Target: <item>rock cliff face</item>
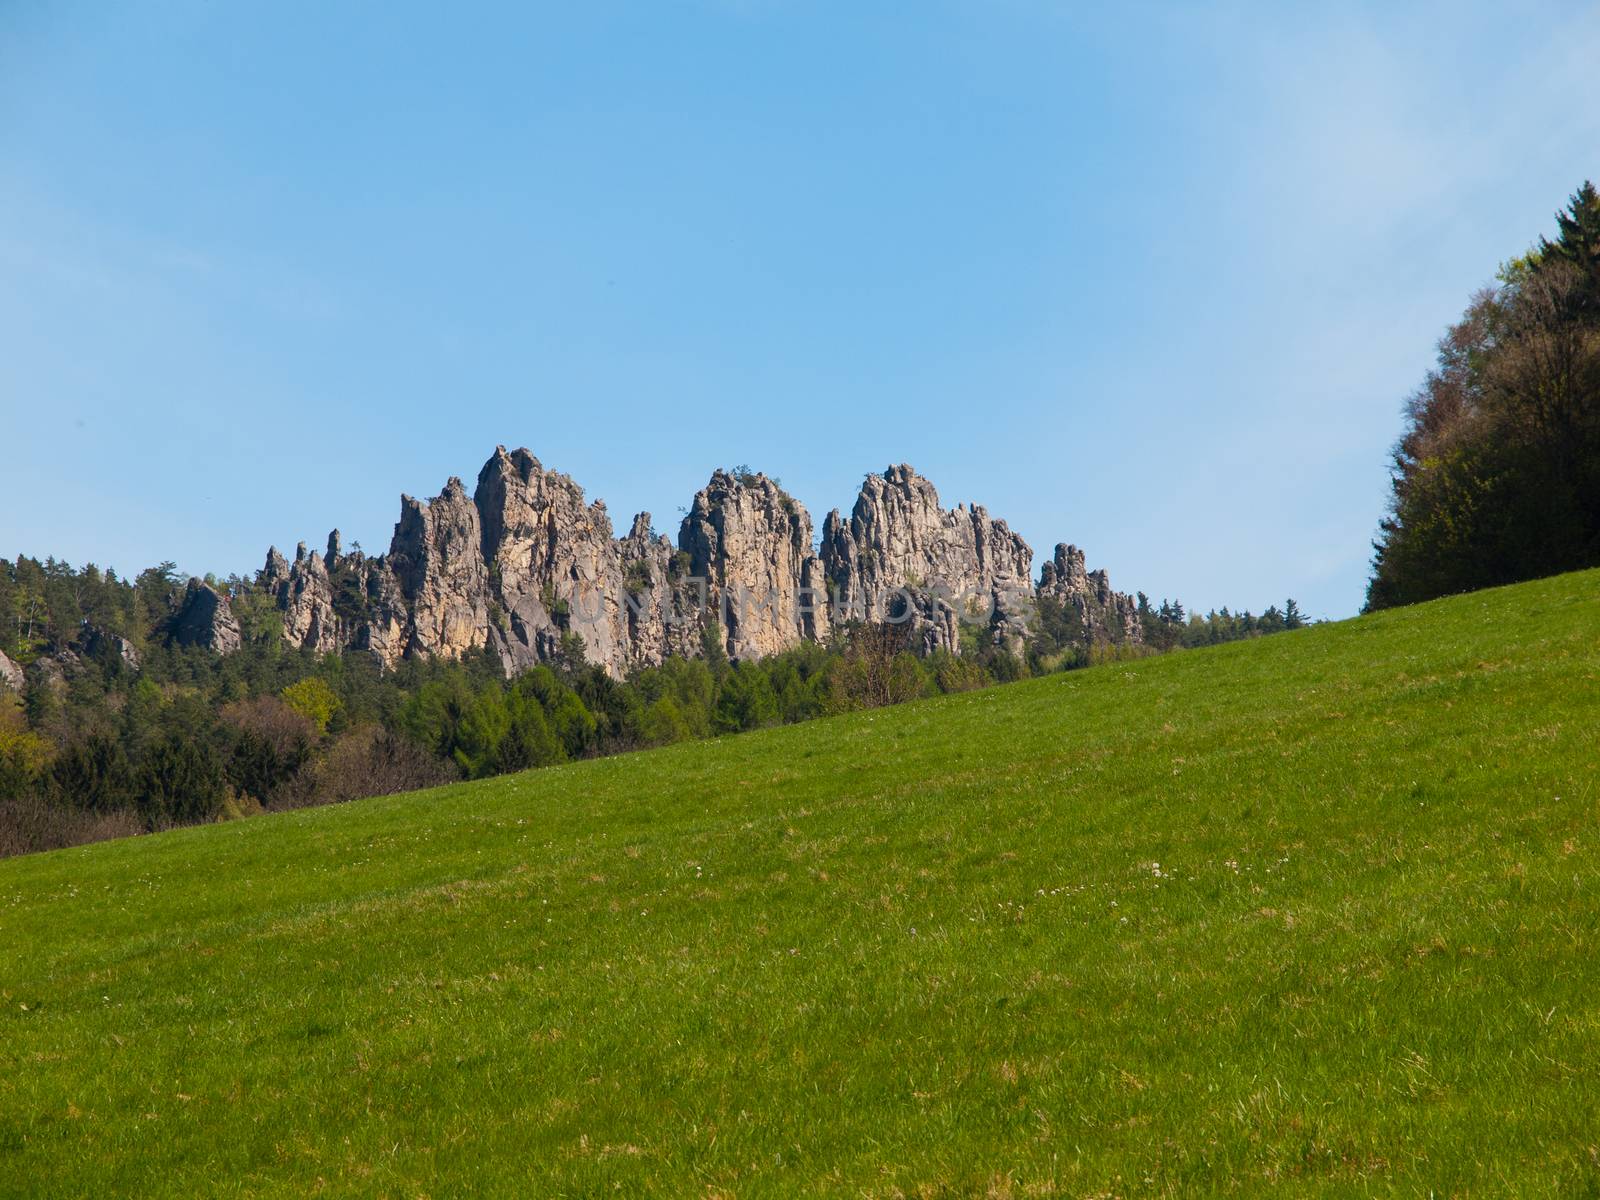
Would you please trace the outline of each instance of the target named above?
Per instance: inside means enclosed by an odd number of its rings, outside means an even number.
[[[292,563],[273,549],[257,579],[279,608],[286,641],[318,651],[365,650],[390,666],[409,654],[454,658],[487,646],[512,674],[581,646],[584,657],[618,677],[669,657],[698,655],[714,622],[729,656],[740,660],[777,653],[806,640],[824,640],[841,624],[855,620],[908,621],[923,650],[960,650],[965,626],[973,637],[1020,649],[1033,608],[1032,551],[1024,540],[978,506],[944,510],[933,485],[905,464],[866,478],[849,519],[830,513],[815,550],[810,516],[773,480],[759,473],[717,471],[694,499],[673,542],[652,532],[649,513],[637,514],[625,536],[617,538],[603,501],[589,502],[571,477],[546,469],[530,452],[499,447],[483,468],[471,497],[457,478],[430,502],[404,497],[389,551],[376,558],[344,553],[337,530],[329,535],[326,555],[299,547]],[[1103,573],[1087,574],[1079,552],[1063,545],[1045,569],[1039,592],[1075,603],[1096,638],[1137,640],[1139,627],[1132,601],[1112,591]]]
[[[2,652],[0,652],[0,686],[7,687],[20,694],[23,690],[25,678],[22,668]]]
[[[387,564],[395,579],[410,617],[405,650],[409,653],[428,653],[454,659],[487,643],[489,627],[488,592],[489,564],[485,563],[480,513],[458,477],[452,477],[439,497],[425,503],[403,495],[400,519],[395,529]]]
[[[324,652],[340,649],[344,644],[342,625],[333,605],[333,591],[324,559],[316,553],[306,554],[305,545],[300,543],[293,568],[274,547],[258,580],[275,595],[280,610],[285,638],[293,644]]]
[[[1008,644],[1025,637],[1027,613],[1032,599],[1031,570],[1032,550],[1022,538],[979,506],[943,510],[935,487],[906,464],[866,478],[847,523],[835,509],[825,521],[822,542],[823,566],[837,598],[837,609],[855,619],[879,621],[909,617],[916,638],[925,650],[960,650],[959,627],[964,624]]]
[[[1057,544],[1052,561],[1043,565],[1037,595],[1066,602],[1077,610],[1092,640],[1137,642],[1143,639],[1136,601],[1131,596],[1113,591],[1105,571],[1087,572],[1084,551],[1069,544]]]
[[[813,551],[810,515],[772,480],[761,474],[737,476],[718,470],[696,497],[680,528],[679,544],[688,555],[691,575],[706,580],[712,609],[723,629],[730,658],[758,658],[785,650],[808,638],[819,640],[828,632],[827,599],[820,557]]]
[[[187,647],[199,647],[226,655],[240,648],[241,632],[238,621],[233,615],[227,598],[200,580],[191,577],[178,610],[167,623],[166,634],[170,642]]]

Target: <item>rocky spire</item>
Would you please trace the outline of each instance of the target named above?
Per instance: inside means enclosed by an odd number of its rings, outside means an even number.
[[[186,647],[198,647],[226,655],[238,649],[242,642],[240,626],[233,615],[227,597],[197,578],[191,578],[177,610],[167,623],[166,632],[169,642]]]
[[[765,474],[756,473],[733,474],[719,469],[697,495],[679,530],[679,546],[689,557],[690,574],[706,581],[713,615],[721,622],[730,658],[758,658],[788,649],[805,638],[820,639],[827,631],[827,597],[820,560],[812,549],[812,525],[807,511]]]
[[[1023,635],[1031,594],[1031,548],[1001,520],[992,519],[982,506],[942,509],[935,486],[905,463],[865,479],[848,523],[835,510],[825,521],[821,551],[823,565],[836,597],[835,613],[866,620],[908,620],[922,649],[960,650],[959,626],[972,624],[981,635],[1009,642]]]
[[[388,561],[411,616],[407,651],[453,658],[486,644],[489,629],[487,568],[482,551],[482,534],[478,511],[459,478],[451,476],[441,494],[426,503],[403,495],[401,514],[392,539]]]
[[[406,655],[458,656],[483,647],[494,649],[509,674],[552,660],[578,637],[586,658],[616,676],[678,656],[698,655],[706,622],[716,619],[733,658],[757,658],[829,636],[838,621],[908,618],[922,650],[961,649],[963,623],[993,642],[1020,648],[1032,611],[1031,548],[979,505],[943,509],[934,485],[903,464],[866,478],[848,521],[836,510],[824,521],[819,552],[813,550],[810,515],[776,481],[760,473],[717,471],[695,497],[680,526],[677,544],[652,532],[649,513],[637,514],[624,537],[616,537],[603,501],[589,501],[571,477],[545,468],[528,450],[498,448],[480,472],[472,496],[455,477],[429,502],[404,497],[388,553],[375,558],[344,554],[337,529],[328,536],[326,557],[299,545],[293,563],[272,549],[257,582],[276,599],[288,642],[319,651],[366,650],[390,666]],[[1040,593],[1072,601],[1096,637],[1137,638],[1138,616],[1130,599],[1112,591],[1103,574],[1089,574],[1076,548],[1061,545],[1041,573]]]
[[[1055,547],[1053,559],[1042,566],[1037,594],[1069,604],[1077,610],[1092,640],[1141,642],[1143,633],[1135,599],[1113,590],[1105,571],[1087,572],[1084,552],[1075,546],[1062,543]]]

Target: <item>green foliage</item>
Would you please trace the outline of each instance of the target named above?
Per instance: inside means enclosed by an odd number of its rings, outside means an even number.
[[[640,725],[641,739],[645,745],[655,746],[688,740],[695,735],[672,696],[663,695],[647,706],[642,715]]]
[[[113,812],[129,806],[135,797],[131,767],[121,746],[116,740],[101,733],[93,733],[67,747],[53,760],[48,772],[48,792],[57,803],[98,812]]]
[[[722,624],[714,619],[707,623],[701,633],[700,644],[701,653],[700,657],[706,664],[713,678],[720,680],[729,671],[730,663],[726,648],[726,639]]]
[[[728,670],[721,679],[711,726],[716,733],[734,733],[761,728],[778,723],[780,712],[778,697],[766,672],[758,667],[739,664]]]
[[[497,689],[484,689],[468,706],[454,732],[454,757],[468,778],[479,778],[496,773],[498,747],[511,728],[511,718],[504,693]]]
[[[574,690],[561,681],[549,667],[538,666],[528,671],[517,680],[512,690],[535,700],[542,707],[549,730],[567,757],[580,758],[592,752],[596,747],[597,722]]]
[[[12,799],[30,790],[43,776],[49,767],[53,748],[48,740],[28,728],[23,714],[13,702],[0,695],[0,800]]]
[[[513,689],[507,696],[508,727],[495,749],[495,773],[504,773],[544,766],[564,761],[567,756],[561,742],[552,730],[541,703],[536,698]]]
[[[1439,344],[1436,366],[1406,405],[1406,430],[1391,455],[1391,513],[1381,522],[1366,605],[1373,610],[1600,563],[1600,194],[1587,182],[1558,216],[1559,235],[1502,270],[1499,287],[1479,294]]]
[[[221,811],[225,790],[225,775],[217,755],[207,743],[179,735],[170,735],[154,746],[140,767],[135,784],[139,810],[150,829],[211,820]]]
[[[627,564],[625,570],[624,586],[628,594],[638,599],[651,585],[651,579],[647,562],[640,560],[634,560]]]
[[[1556,264],[1572,268],[1578,275],[1580,281],[1573,297],[1573,315],[1582,320],[1593,321],[1600,316],[1600,192],[1592,182],[1586,181],[1569,199],[1567,207],[1556,214],[1559,237],[1553,242],[1541,237],[1537,252],[1528,257],[1535,273]]]
[[[284,702],[294,711],[310,721],[319,733],[326,733],[334,716],[342,709],[342,702],[327,682],[317,676],[310,676],[286,687],[279,693]]]

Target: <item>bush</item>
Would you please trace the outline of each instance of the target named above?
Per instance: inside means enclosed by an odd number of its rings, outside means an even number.
[[[93,842],[137,835],[145,830],[143,824],[134,811],[95,812],[59,805],[32,793],[0,799],[0,858],[64,848]]]
[[[739,664],[728,671],[719,688],[712,726],[719,733],[747,731],[778,723],[779,717],[778,700],[766,672],[756,665]]]
[[[231,734],[226,766],[228,781],[238,794],[266,804],[271,802],[276,792],[292,780],[310,756],[316,737],[315,725],[281,698],[265,696],[226,705],[222,711],[223,726]]]
[[[0,701],[0,800],[16,797],[29,792],[39,780],[50,762],[54,747],[45,738],[27,728],[21,712],[14,704]]]
[[[844,654],[832,662],[827,673],[827,709],[833,712],[879,707],[908,701],[924,694],[927,682],[921,662],[905,648],[906,630],[904,626],[884,623],[859,625],[847,631]]]
[[[356,728],[337,738],[320,760],[309,761],[289,786],[282,790],[272,807],[276,809],[307,807],[438,786],[459,780],[459,772],[406,738],[390,733],[373,724]]]

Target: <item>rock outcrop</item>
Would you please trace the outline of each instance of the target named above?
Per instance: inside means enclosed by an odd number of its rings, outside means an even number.
[[[459,478],[451,477],[441,495],[425,503],[403,495],[401,517],[395,530],[387,563],[411,617],[405,651],[454,658],[487,644],[489,625],[488,594],[488,567],[484,560],[482,533],[478,510]]]
[[[280,610],[284,637],[293,645],[323,652],[341,649],[347,644],[341,622],[335,609],[333,590],[324,558],[314,552],[308,554],[302,542],[298,547],[294,564],[290,565],[274,546],[269,552],[266,564],[259,578],[260,585],[272,591]]]
[[[783,651],[806,639],[821,640],[828,630],[828,600],[821,560],[812,548],[812,526],[807,512],[771,479],[760,473],[737,475],[719,470],[697,495],[680,528],[679,545],[688,555],[691,575],[706,580],[712,611],[724,630],[727,654],[733,659],[758,658]]]
[[[525,448],[509,453],[501,446],[479,474],[474,499],[480,527],[480,556],[486,567],[483,593],[494,609],[494,621],[485,634],[510,669],[519,670],[556,656],[564,636],[582,637],[586,656],[618,675],[630,664],[622,568],[614,542],[611,521],[603,502],[587,503],[581,488],[565,474],[549,471]]]
[[[6,687],[19,694],[23,691],[25,683],[24,669],[2,652],[0,652],[0,686]]]
[[[1091,639],[1100,641],[1137,642],[1142,641],[1142,630],[1136,602],[1131,596],[1113,591],[1105,571],[1087,572],[1084,552],[1071,544],[1056,545],[1053,560],[1042,566],[1038,595],[1067,603],[1077,610]]]
[[[191,578],[178,608],[165,627],[169,642],[186,647],[199,647],[221,654],[227,654],[239,649],[242,641],[239,623],[233,614],[227,598],[201,580]]]
[[[103,662],[115,662],[129,671],[138,671],[141,666],[141,657],[136,646],[127,638],[86,622],[83,627],[76,645],[85,655]]]
[[[1032,549],[1001,520],[992,519],[981,505],[943,510],[934,485],[905,463],[865,480],[847,523],[835,509],[824,522],[822,560],[836,599],[835,612],[870,621],[908,620],[923,650],[960,650],[959,626],[968,625],[982,636],[1016,647],[1024,636],[1032,597],[1031,574]]]
[[[905,464],[866,478],[849,519],[831,512],[815,549],[810,516],[774,479],[758,473],[717,471],[694,499],[679,527],[677,543],[654,533],[647,512],[635,516],[626,535],[617,538],[603,501],[589,501],[571,477],[545,468],[529,451],[499,448],[482,469],[471,496],[457,478],[430,502],[404,497],[388,553],[374,558],[344,553],[337,529],[329,535],[325,555],[299,547],[292,563],[273,549],[257,581],[275,600],[288,642],[317,651],[363,650],[389,665],[414,654],[450,658],[488,647],[510,675],[576,651],[617,677],[675,656],[700,654],[706,630],[715,623],[730,658],[745,659],[775,654],[806,640],[825,640],[841,624],[856,621],[908,621],[922,650],[961,650],[964,625],[980,640],[1019,650],[1027,637],[1035,593],[1029,544],[978,505],[944,510],[932,484]],[[1137,638],[1139,626],[1131,600],[1112,591],[1103,574],[1086,574],[1078,552],[1062,546],[1039,586],[1078,605],[1093,636],[1116,640]],[[183,606],[201,618],[208,602],[192,586]]]

